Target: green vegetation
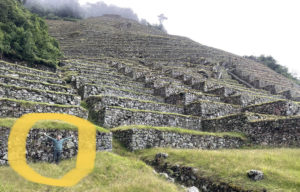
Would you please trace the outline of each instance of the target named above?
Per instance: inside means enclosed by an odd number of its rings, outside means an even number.
[[[299,159],[300,153],[300,149],[243,149],[210,151],[208,150],[193,150],[171,149],[163,149],[156,148],[152,149],[144,150],[135,153],[136,157],[149,161],[154,159],[155,155],[160,152],[164,152],[170,154],[166,161],[168,164],[175,165],[175,164],[189,166],[197,168],[198,170],[199,177],[207,178],[216,182],[222,181],[234,186],[244,189],[260,190],[264,188],[268,191],[274,191],[297,192],[300,188],[300,163]],[[247,178],[246,172],[252,169],[262,170],[265,175],[265,180],[254,182]]]
[[[114,192],[156,192],[160,191],[167,192],[176,192],[180,191],[179,187],[163,179],[158,177],[153,173],[152,169],[140,160],[123,157],[112,153],[104,152],[98,152],[96,158],[95,167],[92,173],[82,180],[75,186],[66,188],[54,187],[32,183],[22,178],[9,167],[0,167],[0,192],[34,192],[38,191],[59,192],[89,191]],[[60,177],[68,171],[76,166],[75,158],[70,160],[62,161],[58,166],[54,164],[45,163],[29,164],[33,169],[44,176],[56,178]]]
[[[0,58],[4,56],[11,59],[24,60],[30,63],[41,64],[53,67],[57,67],[57,60],[61,55],[59,48],[58,42],[53,38],[48,35],[48,29],[46,23],[40,18],[32,14],[22,6],[20,2],[15,0],[0,0]]]
[[[39,122],[38,120],[32,128],[35,129],[55,129],[68,130],[72,130],[76,131],[77,130],[77,126],[61,121],[57,120],[40,120]],[[7,128],[11,128],[14,124],[17,119],[15,118],[0,118],[0,127]],[[96,130],[100,132],[109,133],[109,131],[101,127],[94,125],[96,126]]]
[[[111,129],[112,132],[117,131],[121,131],[133,129],[152,129],[167,132],[172,132],[182,134],[200,135],[205,136],[210,136],[223,137],[227,136],[228,137],[234,137],[246,140],[246,138],[243,134],[239,133],[231,132],[222,132],[218,133],[208,132],[204,132],[193,130],[186,129],[174,127],[156,127],[144,125],[132,125],[128,126],[123,126]]]
[[[262,55],[258,57],[254,56],[250,55],[252,56],[244,56],[245,58],[250,59],[263,64],[273,70],[289,79],[293,80],[295,82],[300,85],[300,79],[299,79],[292,74],[288,72],[288,68],[277,63],[277,61],[271,56],[266,56]]]

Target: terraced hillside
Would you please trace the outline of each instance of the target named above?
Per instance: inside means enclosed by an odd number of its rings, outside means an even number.
[[[299,102],[299,93],[300,87],[296,84],[261,64],[255,62],[224,51],[202,45],[187,38],[169,35],[165,34],[160,31],[141,25],[136,22],[115,16],[106,16],[108,17],[93,18],[75,23],[69,22],[53,21],[49,21],[51,34],[59,39],[66,55],[78,58],[91,58],[110,57],[128,59],[143,63],[147,65],[160,65],[172,67],[185,67],[194,66],[198,69],[211,71],[212,67],[217,64],[244,80],[256,88],[269,90],[274,94],[282,94],[286,96],[290,99],[295,97]]]
[[[105,16],[75,22],[61,21],[48,21],[50,33],[59,40],[66,57],[56,72],[35,69],[3,61],[0,62],[0,99],[1,107],[0,116],[3,122],[7,122],[8,118],[17,118],[26,113],[56,112],[69,114],[84,118],[106,129],[98,128],[97,141],[98,150],[112,150],[112,135],[128,149],[132,151],[154,147],[165,147],[197,149],[229,149],[260,145],[272,147],[300,147],[300,105],[296,94],[300,89],[294,83],[259,64],[226,52],[201,45],[186,38],[168,35],[156,30],[116,16]],[[0,122],[1,140],[0,164],[7,164],[7,139],[10,127]],[[235,191],[245,191],[248,189],[232,188],[230,183],[217,183],[208,182],[221,190],[224,185]],[[76,155],[76,151],[65,154],[66,158]],[[198,188],[202,188],[208,183],[200,183]],[[77,134],[72,132],[63,132],[64,135]],[[189,186],[190,182],[182,183]],[[41,161],[43,155],[38,155]]]

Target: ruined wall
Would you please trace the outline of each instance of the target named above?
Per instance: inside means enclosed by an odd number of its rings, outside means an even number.
[[[42,103],[35,103],[23,101],[19,102],[14,100],[8,99],[0,99],[0,104],[1,108],[0,113],[0,117],[14,117],[16,118],[20,117],[25,114],[30,113],[62,113],[66,114],[73,115],[86,119],[87,119],[88,115],[88,111],[78,106],[67,106],[53,105]]]
[[[63,130],[50,130],[36,129],[32,129],[29,133],[27,139],[27,144],[26,146],[27,152],[26,156],[28,161],[34,162],[39,161],[53,162],[53,144],[51,140],[47,139],[43,134],[45,133],[50,136],[54,137],[59,134],[63,136],[63,138],[71,136],[75,136],[72,139],[65,142],[63,150],[62,159],[66,159],[74,156],[77,154],[78,146],[78,135],[77,131]],[[8,165],[7,158],[7,153],[8,137],[10,132],[10,128],[6,128],[0,127],[0,165]],[[96,151],[108,150],[108,151],[112,150],[112,133],[107,133],[97,132],[96,139]]]
[[[152,129],[133,129],[127,130],[121,130],[113,132],[114,137],[123,143],[128,149],[133,150],[138,150],[147,148],[158,147],[186,148],[190,149],[194,148],[205,149],[211,149],[234,148],[238,148],[244,145],[244,141],[240,138],[226,136],[222,137],[207,135],[200,135],[184,134],[180,133],[163,131]]]
[[[100,119],[100,125],[107,128],[111,128],[120,126],[125,125],[141,125],[160,126],[179,127],[188,129],[201,130],[201,118],[199,117],[188,116],[176,114],[168,113],[164,113],[152,111],[134,110],[126,109],[115,107],[106,107],[104,111],[100,113],[98,119]]]
[[[300,104],[298,103],[286,101],[278,101],[274,102],[257,105],[247,107],[242,110],[246,112],[251,112],[264,114],[268,114],[280,116],[287,116],[296,115],[300,115]]]
[[[70,94],[55,92],[36,89],[32,89],[23,87],[9,86],[0,83],[0,93],[1,97],[9,98],[13,98],[19,100],[27,100],[31,101],[47,103],[52,104],[57,103],[55,104],[72,105],[79,105],[80,103],[80,97]]]
[[[248,129],[246,129],[246,133],[251,142],[251,143],[255,144],[264,145],[274,146],[289,147],[300,147],[300,118],[299,116],[297,117],[289,118],[289,119],[267,120],[254,122],[250,122],[248,125]]]

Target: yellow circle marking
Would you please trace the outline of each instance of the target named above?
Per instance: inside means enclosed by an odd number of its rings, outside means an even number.
[[[80,180],[88,175],[94,168],[96,153],[96,127],[92,124],[86,120],[81,118],[70,115],[65,114],[49,113],[33,113],[24,115],[16,121],[14,125],[11,129],[8,144],[8,160],[10,165],[13,170],[26,179],[33,182],[38,183],[54,186],[67,187],[73,186],[77,184]],[[26,162],[26,142],[27,136],[32,126],[39,120],[60,120],[74,125],[78,127],[78,151],[77,158],[76,167],[59,179],[55,179],[47,177],[42,176],[33,170]]]

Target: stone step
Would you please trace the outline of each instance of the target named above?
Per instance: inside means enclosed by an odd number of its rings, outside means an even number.
[[[242,111],[245,112],[250,112],[257,113],[274,115],[281,116],[285,116],[300,115],[300,103],[284,100],[281,100],[273,102],[258,104],[260,105],[253,105],[245,107]]]
[[[231,88],[225,87],[218,87],[220,88],[216,88],[206,91],[206,93],[217,95],[223,97],[228,97],[230,96],[242,94],[243,95],[258,95],[272,97],[276,98],[276,96],[266,94],[259,92],[253,91],[249,89],[248,90],[244,89]],[[279,95],[277,98],[281,98]]]
[[[141,125],[160,126],[175,127],[179,127],[188,129],[201,130],[201,118],[199,117],[190,116],[173,113],[168,113],[153,111],[140,110],[117,107],[111,107],[106,107],[104,111],[98,113],[98,123],[104,127],[111,128],[120,126],[125,125]]]
[[[17,78],[20,78],[28,80],[33,80],[41,82],[46,82],[52,84],[65,84],[63,80],[62,79],[47,77],[36,75],[28,73],[24,73],[16,71],[9,70],[0,68],[0,74],[2,75],[9,76]]]
[[[201,100],[207,101],[207,100],[211,101],[220,102],[221,101],[220,97],[208,94],[197,93],[187,92],[180,92],[182,93],[172,95],[166,98],[165,97],[165,102],[170,104],[177,105],[187,105],[193,102],[198,101],[203,101]]]
[[[99,84],[99,85],[103,84],[112,85],[117,84],[127,86],[139,88],[144,90],[145,86],[143,83],[134,81],[125,81],[118,79],[110,80],[102,79],[104,78],[98,79],[86,78],[82,77],[78,77],[77,80],[79,84]]]
[[[53,104],[74,105],[79,105],[81,100],[80,101],[80,97],[75,95],[64,93],[49,91],[37,89],[32,89],[24,87],[13,86],[0,83],[0,97],[3,98],[10,98],[19,100],[23,100]]]
[[[189,104],[185,106],[185,114],[189,115],[198,116],[205,118],[214,118],[227,115],[241,112],[241,108],[240,106],[234,105],[218,102],[200,100]]]
[[[202,131],[213,132],[234,132],[247,133],[249,130],[248,126],[249,122],[267,119],[274,118],[274,116],[252,113],[238,113],[232,115],[222,116],[217,118],[211,119],[203,119],[202,122]]]
[[[97,79],[102,78],[100,79],[110,80],[112,81],[118,79],[124,81],[132,81],[132,79],[131,78],[115,72],[98,72],[92,73],[92,74],[87,72],[87,73],[83,71],[79,71],[78,75],[82,77],[92,78],[93,79]]]
[[[140,100],[122,97],[108,96],[91,96],[86,99],[86,103],[87,103],[89,109],[93,111],[98,111],[104,109],[105,107],[112,106],[116,106],[124,108],[128,108],[142,110],[158,111],[162,112],[177,113],[183,114],[184,112],[183,106],[179,106],[162,103],[158,103],[151,101]]]
[[[72,94],[74,94],[77,92],[73,89],[72,89],[69,87],[57,84],[51,84],[34,80],[28,80],[14,77],[10,76],[0,75],[0,83],[6,84],[9,85],[13,85],[21,87],[26,87],[32,89],[38,89],[50,91],[60,92]]]
[[[0,68],[3,69],[15,71],[32,74],[45,77],[59,78],[58,74],[52,72],[48,72],[31,68],[16,64],[10,63],[4,61],[0,61]]]
[[[25,114],[30,113],[61,113],[73,115],[86,119],[88,118],[88,111],[79,106],[65,105],[59,105],[44,103],[28,101],[11,99],[5,98],[0,98],[0,104],[1,108],[0,113],[0,117],[11,117],[18,118]]]
[[[132,86],[124,83],[127,83],[125,82],[121,83],[109,81],[101,81],[103,82],[98,81],[97,84],[90,84],[88,85],[93,85],[99,87],[105,86],[117,88],[116,89],[130,90],[131,91],[140,93],[153,95],[154,94],[154,90],[149,88],[139,87]]]
[[[82,67],[89,68],[89,69],[106,68],[110,68],[112,67],[108,64],[100,62],[95,62],[84,60],[85,61],[79,60],[68,60],[63,62],[63,66]]]
[[[83,74],[96,74],[106,72],[104,73],[109,72],[107,73],[112,72],[116,72],[118,71],[114,68],[106,67],[97,66],[93,67],[79,66],[65,66],[67,67],[63,67],[63,71],[73,71]]]
[[[259,104],[276,101],[279,99],[277,98],[264,96],[258,95],[250,95],[242,94],[244,95],[239,95],[222,98],[222,100],[223,102],[232,104],[236,105],[240,105],[244,107],[246,106]]]
[[[90,96],[101,95],[108,95],[115,96],[126,97],[134,99],[142,100],[146,100],[158,102],[163,102],[164,100],[163,98],[151,95],[152,94],[145,94],[140,92],[136,92],[129,90],[123,89],[119,89],[114,87],[106,86],[100,86],[88,84],[86,84],[80,88],[79,91],[80,96],[81,94],[82,99],[84,99]]]
[[[205,132],[195,131],[179,128],[162,127],[140,126],[136,126],[128,126],[112,129],[113,135],[116,139],[120,141],[125,147],[131,151],[139,150],[156,147],[168,148],[197,149],[210,149],[239,148],[245,145],[245,140],[243,137],[233,136],[228,133],[216,134],[214,133],[210,134]]]

